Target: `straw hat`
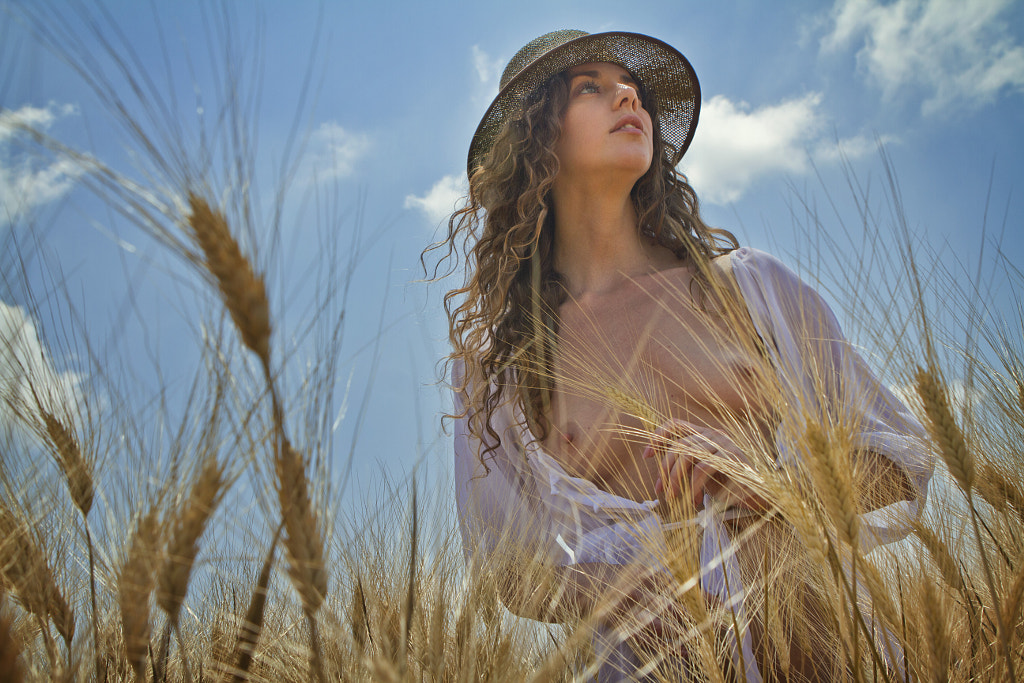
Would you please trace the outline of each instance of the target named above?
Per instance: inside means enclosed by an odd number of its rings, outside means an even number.
[[[646,92],[656,95],[658,121],[667,159],[673,166],[679,162],[691,142],[698,120],[700,104],[700,87],[692,66],[680,52],[662,41],[642,34],[619,32],[592,34],[577,30],[560,30],[543,35],[524,46],[510,61],[502,75],[499,93],[483,117],[472,140],[468,157],[468,171],[470,176],[488,153],[507,118],[517,114],[525,97],[552,76],[576,65],[589,62],[611,62],[623,67],[642,83]]]

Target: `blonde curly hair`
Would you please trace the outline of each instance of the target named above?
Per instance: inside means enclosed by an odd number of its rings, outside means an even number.
[[[496,448],[501,439],[490,424],[494,411],[506,401],[519,401],[531,431],[541,440],[548,435],[552,368],[559,327],[558,310],[567,297],[562,277],[554,267],[554,212],[549,195],[560,165],[554,151],[568,101],[568,75],[561,71],[525,97],[517,114],[509,117],[486,157],[470,178],[468,198],[449,219],[447,237],[424,250],[423,263],[433,250],[446,250],[432,269],[434,280],[445,263],[449,275],[463,265],[464,285],[449,291],[444,298],[452,350],[446,362],[461,361],[465,370],[453,390],[464,392],[471,431]],[[710,259],[739,247],[736,238],[727,231],[709,227],[700,219],[698,198],[686,179],[667,160],[658,122],[656,97],[639,83],[642,103],[654,122],[654,153],[650,168],[636,183],[631,192],[640,231],[695,267],[695,282],[707,282]]]

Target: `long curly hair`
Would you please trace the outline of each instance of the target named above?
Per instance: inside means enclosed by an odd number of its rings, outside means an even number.
[[[466,274],[463,286],[449,291],[444,298],[452,350],[446,361],[461,361],[464,371],[453,388],[464,393],[471,431],[488,444],[480,459],[499,445],[501,437],[492,426],[492,415],[506,401],[519,401],[531,432],[541,441],[548,435],[554,354],[559,330],[558,309],[568,295],[554,263],[554,212],[549,194],[560,166],[554,151],[569,98],[569,77],[563,72],[555,75],[524,99],[517,114],[509,117],[481,166],[470,176],[468,197],[449,219],[447,237],[424,250],[423,258],[434,249],[447,249],[434,268],[434,279],[447,260],[449,275],[462,263]],[[707,226],[700,218],[698,197],[683,175],[668,161],[658,122],[656,97],[639,83],[641,99],[654,124],[654,153],[650,168],[635,184],[631,192],[640,231],[694,266],[697,286],[708,281],[711,260],[740,246],[732,233]]]

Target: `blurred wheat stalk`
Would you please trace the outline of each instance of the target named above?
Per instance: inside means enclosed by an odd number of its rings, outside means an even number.
[[[127,131],[157,177],[138,182],[28,126],[18,130],[52,152],[82,165],[84,184],[186,263],[217,297],[235,332],[196,340],[210,360],[171,450],[181,451],[173,469],[114,510],[133,448],[143,449],[146,422],[131,415],[103,415],[96,396],[47,393],[51,380],[24,363],[1,399],[31,438],[3,442],[6,450],[38,447],[55,466],[23,472],[4,467],[0,530],[0,668],[10,680],[538,680],[568,680],[588,666],[587,622],[543,629],[511,617],[497,599],[506,578],[497,568],[476,564],[464,569],[452,519],[434,520],[448,534],[427,545],[414,482],[374,517],[355,521],[353,538],[338,539],[312,451],[295,445],[293,414],[279,382],[287,356],[274,336],[274,307],[256,254],[247,148],[252,113],[223,106],[232,127],[225,158],[239,161],[216,180],[204,152],[175,137],[174,111],[165,108],[125,46],[106,39],[104,20],[77,6],[71,19],[27,3],[14,8],[39,40],[73,63]],[[891,376],[907,378],[949,476],[935,482],[932,496],[950,502],[915,526],[913,543],[865,555],[858,550],[857,479],[840,433],[813,424],[794,439],[817,456],[808,473],[784,474],[760,467],[746,473],[782,511],[792,543],[770,549],[790,573],[764,562],[751,594],[765,633],[766,670],[785,673],[795,666],[789,643],[818,637],[812,626],[795,623],[788,605],[813,589],[837,666],[829,676],[852,680],[1014,681],[1024,670],[1024,364],[1020,319],[1013,335],[1005,327],[977,325],[971,312],[985,293],[958,286],[962,281],[916,265],[908,238],[903,260],[886,280],[869,282],[857,261],[849,271],[860,302],[878,297],[858,314],[873,324]],[[668,679],[724,680],[719,631],[736,625],[700,595],[695,540],[685,532],[671,536],[666,562],[678,581],[677,599],[690,619],[685,643],[652,644],[646,653]],[[216,513],[241,487],[265,492],[265,528],[258,549],[242,558],[218,552],[218,542],[237,532],[230,512]],[[647,438],[665,412],[640,390],[578,377],[579,390],[595,392],[642,425],[627,438]],[[936,326],[929,289],[959,292],[963,328]],[[96,31],[119,75],[110,78],[87,53],[78,31]],[[910,315],[886,314],[892,287],[909,282]],[[119,451],[109,437],[110,422],[131,427],[130,447]],[[51,511],[23,502],[28,491],[46,491],[55,500]],[[958,401],[945,377],[974,378],[963,389],[978,396]],[[260,370],[255,377],[236,359],[234,334]],[[329,387],[335,366],[325,363],[307,385]],[[961,354],[936,352],[966,331],[970,342]],[[672,669],[682,645],[691,655],[689,670]],[[280,568],[275,554],[280,541],[288,567]],[[114,409],[129,412],[127,401],[112,401]],[[919,336],[905,334],[916,319]],[[1006,274],[1019,287],[1019,270]]]

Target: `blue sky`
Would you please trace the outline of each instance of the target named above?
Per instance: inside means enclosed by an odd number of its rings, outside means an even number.
[[[763,1],[527,2],[230,3],[231,59],[227,59],[220,14],[197,2],[110,2],[105,5],[165,104],[180,129],[179,147],[198,158],[201,125],[215,129],[217,103],[223,101],[224,63],[234,61],[255,136],[250,145],[260,210],[255,242],[269,277],[282,344],[300,329],[314,297],[312,273],[323,265],[322,230],[334,232],[344,253],[357,232],[358,250],[347,314],[338,392],[349,389],[350,407],[336,433],[337,471],[348,452],[374,354],[380,359],[354,452],[358,491],[372,490],[421,466],[429,477],[444,470],[446,447],[436,419],[446,400],[435,375],[447,343],[439,299],[447,284],[422,285],[418,256],[463,191],[468,140],[495,92],[503,65],[526,41],[555,28],[634,31],[653,35],[681,49],[696,69],[703,91],[701,119],[693,145],[681,164],[703,201],[707,222],[735,231],[741,242],[772,251],[787,261],[814,248],[815,239],[794,225],[795,196],[820,206],[824,231],[841,240],[826,194],[835,194],[842,218],[857,226],[839,158],[882,200],[884,173],[877,146],[883,142],[897,172],[911,229],[952,267],[977,259],[983,222],[1013,264],[1024,254],[1024,3],[1007,0],[907,0]],[[196,332],[190,300],[195,289],[174,259],[80,187],[80,170],[64,159],[32,157],[10,131],[10,121],[24,121],[138,179],[151,168],[75,71],[39,44],[22,22],[4,17],[0,34],[0,231],[24,230],[34,222],[49,261],[59,263],[69,292],[99,344],[133,367],[143,393],[194,365]],[[277,239],[268,246],[266,234],[293,132],[305,145],[294,169]],[[2,291],[6,326],[25,326],[45,341],[59,332],[48,319],[33,319],[18,291]],[[47,360],[72,379],[83,369],[74,354],[52,352]],[[334,199],[340,217],[331,223],[312,209],[318,197]],[[78,28],[85,52],[109,68],[93,36]],[[135,117],[145,113],[125,94]]]

